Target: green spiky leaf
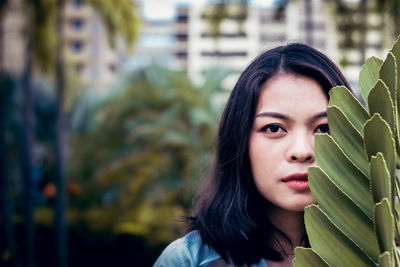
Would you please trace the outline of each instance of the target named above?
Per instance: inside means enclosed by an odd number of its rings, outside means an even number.
[[[399,130],[400,122],[400,117],[399,119],[400,109],[400,72],[397,68],[396,75],[397,73],[396,86],[397,84],[396,93],[396,100],[393,104],[395,108],[396,120],[397,124],[395,128],[395,135],[397,152],[399,153],[400,151],[400,140],[399,142],[400,136],[400,128]],[[396,67],[400,67],[400,35],[395,42],[391,50],[391,51],[395,57]]]
[[[368,105],[370,116],[378,112],[382,117],[389,125],[392,132],[394,134],[395,124],[395,111],[391,97],[391,93],[390,93],[388,88],[380,78],[375,85],[371,90],[368,96]]]
[[[364,65],[362,66],[359,77],[359,86],[361,93],[362,97],[366,102],[369,92],[375,84],[379,78],[379,69],[380,69],[383,62],[382,60],[375,57],[370,57],[372,58],[367,59]]]
[[[395,144],[392,133],[388,124],[382,119],[381,115],[375,113],[370,120],[368,120],[364,127],[364,140],[368,159],[380,152],[382,153],[385,159],[386,163],[391,179],[391,184],[394,185],[394,181],[396,164],[396,159]],[[391,198],[393,200],[393,194]]]
[[[386,165],[386,163],[382,153],[379,152],[376,156],[371,156],[370,170],[371,190],[373,197],[375,203],[381,202],[383,198],[391,199],[391,192],[390,175]]]
[[[316,252],[309,248],[297,247],[295,250],[296,257],[293,261],[293,265],[294,267],[313,266],[324,267],[324,266],[328,267],[329,266]]]
[[[342,231],[338,229],[321,209],[315,205],[311,205],[305,208],[305,223],[311,246],[322,258],[332,266],[376,266],[376,264],[352,241],[344,235]]]
[[[338,146],[331,136],[325,135],[317,135],[315,138],[315,152],[317,163],[324,173],[327,174],[338,187],[355,202],[359,205],[362,210],[367,214],[369,218],[373,219],[373,201],[370,195],[369,179],[357,168],[354,165]]]
[[[332,88],[329,92],[330,99],[329,106],[335,106],[339,108],[358,132],[362,135],[363,134],[362,129],[365,121],[369,119],[369,114],[361,104],[350,92],[346,87],[342,86]]]
[[[358,167],[363,174],[368,175],[369,169],[369,164],[364,148],[364,144],[362,136],[358,132],[339,108],[335,106],[328,106],[327,110],[328,118],[330,129],[330,134],[336,142],[342,149],[347,156],[352,159],[353,163]]]
[[[379,258],[378,262],[379,266],[380,267],[392,267],[392,262],[391,258],[392,258],[389,252],[386,251],[380,255]]]
[[[383,200],[375,205],[375,225],[378,242],[380,249],[381,253],[384,253],[386,251],[390,252],[394,250],[395,247],[394,242],[394,218],[392,214],[388,198],[384,198]]]
[[[341,86],[331,89],[329,104],[327,110],[331,136],[318,134],[315,138],[315,153],[317,166],[309,168],[309,183],[310,189],[318,205],[308,206],[305,210],[305,222],[311,248],[307,250],[297,250],[295,263],[299,266],[336,266],[400,266],[400,261],[394,238],[399,235],[400,222],[395,206],[395,195],[397,200],[400,192],[399,181],[396,176],[396,166],[400,167],[400,133],[400,85],[400,70],[400,35],[384,61],[374,57],[367,60],[360,73],[359,85],[362,96],[368,107],[368,112],[346,87]]]
[[[318,205],[341,230],[344,234],[357,243],[363,250],[366,254],[374,260],[377,260],[379,253],[379,249],[374,230],[373,229],[373,221],[362,211],[360,207],[341,190],[333,182],[319,167],[311,167],[308,169],[309,175],[309,184]],[[358,196],[361,198],[364,196]]]
[[[396,67],[396,62],[395,57],[393,53],[389,52],[379,71],[379,78],[382,79],[385,84],[389,89],[393,104],[394,103],[396,103],[396,96],[397,98],[396,91],[397,86]]]
[[[391,50],[392,53],[395,57],[396,66],[399,67],[400,67],[400,35],[396,40]],[[399,90],[400,84],[400,72],[398,69],[396,73],[397,75],[397,89],[396,87],[397,95],[397,103],[393,103],[397,106],[398,112],[400,109],[400,103],[399,105],[400,97],[400,88]]]

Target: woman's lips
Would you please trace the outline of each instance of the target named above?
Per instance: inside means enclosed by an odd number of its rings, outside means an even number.
[[[308,173],[297,173],[290,175],[282,179],[282,181],[290,187],[299,190],[304,190],[309,189],[308,180]]]

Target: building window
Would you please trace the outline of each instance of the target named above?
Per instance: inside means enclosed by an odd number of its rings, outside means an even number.
[[[245,21],[247,18],[247,13],[245,12],[241,14],[233,14],[235,15],[231,14],[226,16],[227,21],[228,20],[241,21]],[[208,19],[211,15],[209,14],[204,14],[204,12],[201,16],[202,19],[204,20]]]
[[[189,8],[185,7],[182,6],[178,8],[178,14],[176,18],[176,21],[179,23],[186,23],[184,24],[188,23],[189,17],[188,13],[189,13],[188,9]]]
[[[83,63],[78,63],[74,65],[74,68],[77,73],[79,73],[83,72],[84,68],[84,67]]]
[[[82,51],[83,49],[84,44],[83,43],[82,41],[72,41],[70,44],[72,50],[76,53],[78,53]]]
[[[81,30],[83,28],[84,24],[84,20],[80,18],[75,18],[70,20],[70,25],[71,25],[73,29],[77,30]]]
[[[113,73],[117,71],[117,65],[113,63],[111,63],[110,65],[109,63],[109,68],[110,72],[114,72]]]
[[[224,57],[243,57],[247,56],[247,52],[243,51],[231,52],[212,52],[204,51],[200,53],[203,56],[207,56],[211,57],[215,56]]]
[[[286,35],[282,34],[262,34],[260,38],[261,42],[282,42],[286,41]]]
[[[188,17],[189,19],[188,15],[179,15],[176,19],[177,22],[180,23],[188,23]]]
[[[82,0],[74,0],[73,2],[73,6],[76,8],[80,8],[81,7],[83,3]]]
[[[222,38],[238,38],[245,37],[248,35],[244,32],[239,32],[235,33],[221,33],[219,37]],[[210,33],[202,33],[201,36],[201,38],[208,38],[212,37]]]
[[[276,13],[265,14],[261,15],[259,20],[261,24],[281,24],[285,23],[286,19],[284,12],[283,14],[278,13],[278,11],[274,12]]]
[[[310,30],[317,31],[324,31],[326,30],[326,26],[324,22],[312,22],[311,27],[313,28]],[[301,24],[300,27],[301,30],[308,30],[306,25],[304,21],[304,24]]]
[[[178,58],[183,59],[187,58],[187,52],[185,51],[179,51],[175,53],[175,56]]]
[[[184,33],[179,33],[175,35],[177,39],[179,42],[183,42],[187,41],[188,37],[188,34]]]

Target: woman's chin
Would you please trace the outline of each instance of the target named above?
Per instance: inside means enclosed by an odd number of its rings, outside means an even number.
[[[300,203],[295,203],[289,207],[288,206],[288,210],[294,211],[297,212],[303,212],[305,208],[306,207],[313,204],[317,204],[315,200],[313,199],[309,201],[305,201]]]

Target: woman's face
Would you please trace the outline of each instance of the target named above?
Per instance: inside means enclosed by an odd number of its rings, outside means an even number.
[[[273,77],[264,84],[257,108],[249,143],[249,153],[252,171],[256,187],[264,197],[278,208],[291,211],[303,211],[305,206],[316,202],[315,201],[308,187],[308,179],[307,168],[315,164],[314,145],[314,136],[318,133],[324,133],[328,131],[327,118],[326,112],[328,101],[320,85],[309,77],[287,74],[281,74]]]

